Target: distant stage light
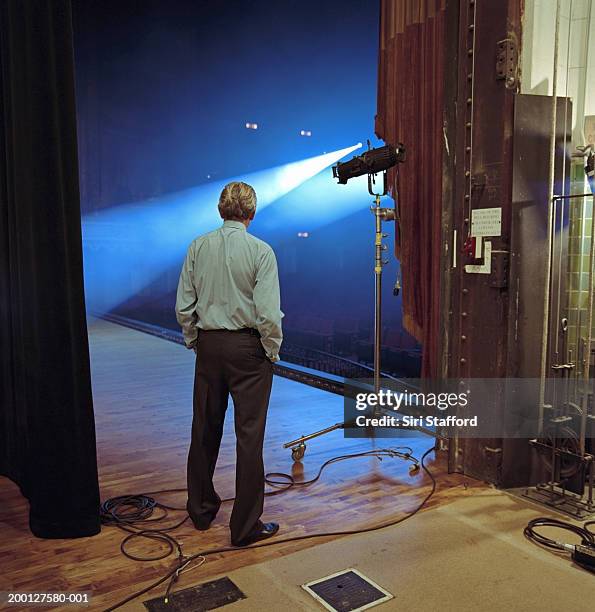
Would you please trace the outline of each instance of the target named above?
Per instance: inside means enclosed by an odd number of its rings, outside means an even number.
[[[258,124],[256,123],[247,122],[244,126],[248,129],[257,130],[258,128]]]
[[[308,238],[309,236],[309,232],[298,232],[297,235],[300,238]]]
[[[357,156],[346,162],[340,162],[332,167],[333,177],[338,179],[338,183],[342,184],[346,184],[348,180],[367,174],[369,175],[378,173],[386,170],[400,163],[405,161],[405,147],[400,143],[395,146],[390,144],[380,147],[374,149],[370,149],[361,155]]]
[[[301,136],[305,136],[310,137],[312,134],[313,133],[309,130],[300,130],[300,134]]]

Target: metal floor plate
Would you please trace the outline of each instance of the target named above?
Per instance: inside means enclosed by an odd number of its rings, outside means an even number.
[[[332,612],[355,612],[367,609],[393,598],[394,596],[354,569],[348,569],[301,586],[326,608]]]
[[[227,576],[220,579],[208,582],[170,594],[169,600],[166,604],[163,596],[144,602],[145,607],[151,612],[206,612],[246,598],[242,592]]]

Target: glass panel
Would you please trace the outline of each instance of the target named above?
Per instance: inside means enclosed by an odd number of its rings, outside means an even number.
[[[582,382],[585,377],[593,379],[592,330],[593,280],[592,265],[593,198],[585,169],[595,148],[595,11],[590,0],[525,0],[521,61],[521,94],[540,95],[556,96],[558,123],[556,127],[556,157],[563,152],[564,166],[556,169],[556,176],[563,175],[555,182],[552,203],[552,258],[548,348],[548,366],[546,375],[550,380],[546,389],[543,426],[551,432],[570,426],[577,432],[577,450],[584,454],[587,414],[593,414],[591,394],[584,392]],[[544,169],[542,181],[548,180],[549,169]],[[551,150],[551,141],[542,143]]]

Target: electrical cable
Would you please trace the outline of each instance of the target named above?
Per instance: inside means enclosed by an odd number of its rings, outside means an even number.
[[[588,528],[592,525],[595,525],[595,521],[587,521],[581,526],[554,518],[538,517],[528,522],[523,531],[525,537],[534,543],[549,549],[565,552],[570,552],[573,560],[575,564],[590,572],[595,573],[595,533]],[[581,538],[581,543],[577,545],[558,541],[544,535],[537,530],[540,527],[545,527],[561,529],[566,531],[570,531]]]
[[[425,458],[436,448],[433,446],[423,453],[421,459],[414,458],[412,449],[405,447],[382,449],[344,455],[332,458],[323,463],[314,477],[307,481],[296,482],[292,475],[274,471],[265,475],[265,483],[278,489],[264,493],[269,496],[278,494],[298,486],[308,486],[318,481],[326,467],[337,462],[358,457],[375,457],[382,461],[382,457],[401,458],[411,462],[416,470],[420,468],[427,474],[431,481],[430,491],[412,511],[396,519],[366,528],[308,534],[260,543],[243,547],[229,546],[204,550],[190,556],[184,556],[180,543],[166,532],[176,529],[188,520],[189,516],[174,525],[159,529],[139,529],[135,525],[162,520],[167,517],[167,510],[187,510],[167,506],[156,501],[147,494],[120,496],[106,500],[101,506],[101,519],[104,524],[117,527],[129,533],[121,543],[120,549],[127,558],[140,561],[152,561],[164,559],[176,550],[177,554],[176,565],[157,581],[127,597],[104,611],[111,612],[146,593],[169,580],[164,599],[166,604],[173,587],[181,574],[195,561],[200,561],[196,567],[200,567],[209,555],[240,551],[315,538],[345,536],[375,531],[399,524],[418,513],[426,504],[435,492],[437,484],[434,476],[425,464]],[[136,537],[143,537],[164,542],[168,545],[165,553],[151,557],[139,557],[126,551],[126,544]],[[155,509],[164,510],[163,515],[155,519],[149,518]],[[170,489],[150,493],[152,494],[187,491],[185,489]],[[231,501],[235,498],[226,498],[221,503]]]

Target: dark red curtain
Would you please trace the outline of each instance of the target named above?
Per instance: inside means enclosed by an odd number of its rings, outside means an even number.
[[[407,161],[398,167],[399,177],[393,169],[389,177],[393,194],[398,193],[400,220],[397,227],[396,255],[400,259],[402,279],[403,319],[405,328],[421,342],[423,349],[422,376],[435,377],[439,372],[440,357],[438,353],[439,339],[442,167],[443,58],[446,0],[381,0],[379,67],[376,134],[387,143],[403,142],[407,150]]]

